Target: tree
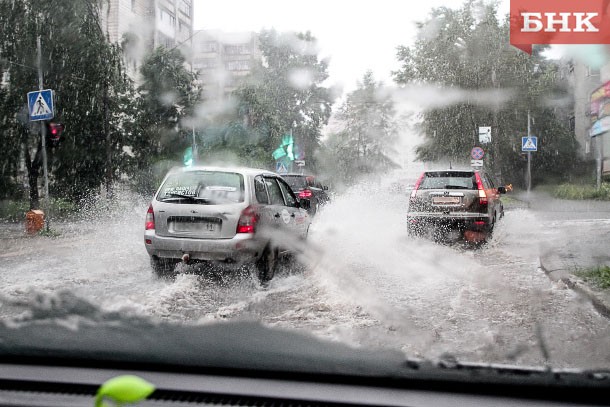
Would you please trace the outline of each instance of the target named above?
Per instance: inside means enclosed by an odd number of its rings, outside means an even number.
[[[130,136],[131,146],[134,156],[132,160],[130,172],[134,175],[142,192],[150,192],[157,187],[159,174],[154,168],[161,163],[181,161],[184,150],[191,145],[192,127],[185,126],[183,120],[193,116],[193,110],[200,97],[200,90],[195,85],[196,75],[186,68],[184,57],[178,49],[167,49],[159,46],[146,56],[140,69],[143,81],[138,89],[138,117],[130,128]]]
[[[122,159],[108,161],[109,155],[119,157],[123,154],[124,134],[120,123],[124,119],[125,95],[129,93],[131,84],[124,72],[120,49],[108,43],[100,26],[99,5],[97,0],[85,0],[77,2],[68,2],[57,0],[17,0],[0,3],[0,26],[11,28],[0,32],[0,53],[6,61],[4,72],[8,78],[0,108],[7,125],[4,129],[6,144],[21,146],[28,173],[30,190],[30,207],[38,207],[38,179],[41,172],[42,149],[38,124],[30,123],[27,116],[26,93],[38,89],[38,78],[36,66],[36,43],[39,35],[42,46],[41,62],[45,88],[52,89],[55,95],[55,120],[65,123],[66,129],[61,147],[49,151],[49,165],[52,176],[51,193],[78,200],[85,197],[100,186],[105,177],[116,175],[120,170]]]
[[[318,58],[315,38],[309,33],[279,33],[273,30],[261,31],[259,39],[263,60],[246,83],[242,84],[235,93],[238,103],[238,116],[246,117],[245,123],[234,122],[235,126],[242,126],[241,134],[245,143],[263,149],[267,155],[267,163],[272,164],[271,152],[279,146],[283,135],[292,132],[295,141],[303,151],[310,164],[321,137],[321,128],[328,122],[334,97],[330,89],[321,85],[328,77],[328,63]]]
[[[349,184],[365,174],[372,174],[400,167],[391,160],[391,154],[395,152],[392,147],[397,139],[398,127],[395,118],[396,114],[391,94],[380,82],[376,82],[370,70],[363,77],[356,90],[349,94],[337,114],[337,118],[343,125],[343,130],[331,136],[326,144],[330,155],[330,161],[337,168],[331,169],[333,173],[338,174],[343,181]]]
[[[478,143],[478,126],[492,126],[492,144],[483,146],[486,150],[486,163],[500,179],[506,178],[512,182],[522,183],[525,164],[521,151],[521,137],[527,133],[527,110],[534,117],[533,134],[539,136],[539,152],[535,153],[534,165],[539,176],[565,174],[576,164],[576,140],[570,132],[567,119],[562,121],[560,107],[550,101],[558,92],[566,94],[561,85],[561,73],[557,65],[541,56],[542,48],[536,48],[532,57],[509,45],[509,18],[498,19],[498,3],[468,0],[458,9],[443,7],[432,9],[429,19],[419,25],[421,35],[412,47],[399,47],[398,59],[403,65],[394,75],[396,82],[401,86],[416,85],[441,86],[445,91],[460,95],[458,103],[449,103],[441,98],[432,101],[433,107],[423,112],[421,126],[426,141],[417,148],[418,159],[426,161],[448,161],[468,163],[470,149]]]

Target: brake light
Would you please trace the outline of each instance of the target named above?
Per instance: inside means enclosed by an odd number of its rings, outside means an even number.
[[[306,198],[311,198],[313,194],[311,190],[307,189],[304,189],[299,192],[299,198],[303,198],[308,199]]]
[[[487,205],[488,203],[487,195],[481,178],[479,173],[475,171],[475,178],[476,180],[479,197],[479,203],[482,205]]]
[[[425,173],[422,173],[416,182],[413,189],[412,190],[410,196],[411,199],[414,199],[416,196],[417,191],[425,175]]]
[[[248,205],[242,212],[238,221],[236,233],[255,233],[255,228],[258,218],[257,214],[254,208]]]
[[[154,214],[152,204],[148,208],[145,221],[145,230],[154,230],[155,228]]]

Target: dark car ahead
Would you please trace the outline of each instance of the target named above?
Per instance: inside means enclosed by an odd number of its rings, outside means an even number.
[[[476,170],[446,170],[444,171],[426,171],[420,177],[410,195],[408,215],[408,225],[409,233],[413,235],[442,234],[447,234],[451,232],[458,232],[466,238],[476,236],[475,240],[484,240],[493,229],[496,221],[503,216],[503,205],[500,199],[500,194],[505,193],[507,189],[503,186],[496,188],[491,178],[485,172]]]
[[[305,199],[310,201],[310,206],[309,213],[314,216],[320,207],[331,201],[327,193],[328,187],[321,184],[314,175],[292,174],[285,174],[281,176],[291,187],[293,191],[297,194],[300,200]]]

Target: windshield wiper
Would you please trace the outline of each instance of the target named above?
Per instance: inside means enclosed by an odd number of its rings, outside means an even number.
[[[208,203],[211,201],[207,198],[199,197],[195,196],[187,195],[176,193],[169,193],[165,195],[174,198],[185,199],[190,200],[195,202]],[[164,201],[168,200],[168,198],[164,198],[160,201]]]

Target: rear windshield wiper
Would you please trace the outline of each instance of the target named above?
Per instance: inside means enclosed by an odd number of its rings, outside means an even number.
[[[199,197],[195,196],[187,195],[176,193],[168,193],[165,198],[162,198],[161,201],[165,201],[168,200],[167,196],[171,197],[170,199],[172,198],[187,199],[192,201],[205,203],[209,203],[211,201],[207,198]]]

